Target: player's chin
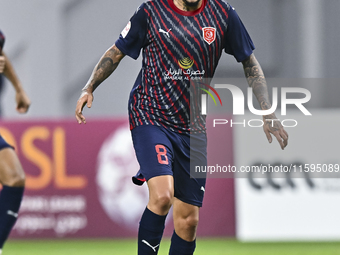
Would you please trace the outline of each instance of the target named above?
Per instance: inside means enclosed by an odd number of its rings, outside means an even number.
[[[194,7],[199,5],[197,4],[199,4],[201,0],[184,0],[184,1],[186,5],[192,7],[190,6]]]

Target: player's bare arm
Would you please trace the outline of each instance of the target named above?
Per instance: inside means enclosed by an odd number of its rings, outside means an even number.
[[[0,73],[3,73],[5,66],[5,57],[4,56],[0,54]]]
[[[91,108],[93,99],[93,93],[98,86],[113,73],[125,55],[114,45],[110,48],[109,48],[101,58],[98,63],[95,67],[89,80],[83,89],[80,97],[77,103],[75,114],[77,120],[79,124],[86,123],[86,120],[82,113],[82,111],[85,105],[89,108]]]
[[[249,86],[252,87],[254,93],[260,105],[262,110],[267,110],[271,108],[266,80],[263,71],[254,54],[251,54],[247,59],[242,62],[244,69],[245,75],[247,79]],[[264,122],[264,131],[266,135],[269,142],[271,143],[272,139],[271,134],[273,134],[277,139],[282,149],[286,147],[288,143],[288,135],[279,121],[272,121],[277,119],[274,112],[273,114],[263,116]]]
[[[28,110],[31,103],[29,98],[24,90],[18,77],[16,74],[11,62],[4,52],[2,52],[0,58],[0,73],[3,73],[13,86],[16,92],[16,102],[17,106],[16,108],[19,113],[26,113]]]

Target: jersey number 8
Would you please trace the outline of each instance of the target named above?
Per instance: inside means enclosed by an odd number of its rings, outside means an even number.
[[[156,145],[155,147],[157,154],[158,161],[161,165],[162,164],[168,165],[169,161],[168,163],[167,151],[164,145]]]

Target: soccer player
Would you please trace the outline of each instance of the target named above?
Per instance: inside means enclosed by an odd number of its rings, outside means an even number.
[[[190,159],[201,166],[207,164],[206,147],[205,117],[200,115],[199,95],[206,79],[212,78],[223,51],[234,56],[238,62],[242,62],[247,79],[263,110],[270,109],[271,105],[268,94],[266,82],[261,68],[253,53],[254,45],[235,9],[223,0],[151,0],[141,5],[134,14],[114,45],[106,51],[96,66],[77,103],[75,114],[79,124],[87,122],[82,112],[84,106],[91,107],[93,99],[93,92],[116,68],[126,54],[136,60],[142,50],[142,68],[132,89],[128,105],[130,126],[136,155],[140,165],[140,171],[133,179],[135,184],[141,184],[146,181],[149,189],[149,201],[140,221],[138,236],[138,255],[157,254],[164,229],[164,223],[170,207],[173,206],[174,232],[171,240],[170,255],[193,254],[195,249],[196,231],[201,206],[205,190],[205,179],[190,178]],[[266,120],[276,119],[275,114],[263,117],[265,121],[264,131],[269,141],[272,141],[271,133],[276,137],[282,149],[287,145],[288,136],[280,122],[272,122]]]
[[[23,195],[25,182],[25,175],[21,165],[13,147],[8,144],[0,135],[0,182],[3,186],[0,195],[0,253],[1,255],[3,246],[9,234],[17,219],[20,206]],[[4,74],[11,82],[16,92],[17,111],[20,113],[26,113],[30,105],[30,100],[23,89],[19,80],[9,59],[2,50],[6,39],[0,30],[0,73]]]

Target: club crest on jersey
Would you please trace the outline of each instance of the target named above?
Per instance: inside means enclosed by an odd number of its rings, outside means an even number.
[[[212,27],[204,27],[203,29],[202,27],[204,41],[206,41],[209,45],[215,41],[216,37],[216,29]]]

